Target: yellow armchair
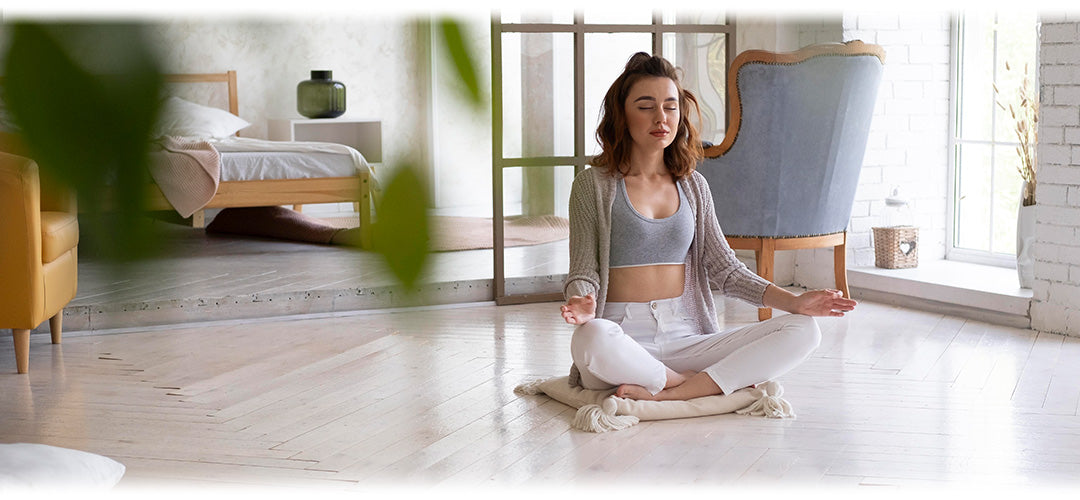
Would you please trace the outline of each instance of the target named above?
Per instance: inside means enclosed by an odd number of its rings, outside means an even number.
[[[79,232],[75,199],[70,193],[42,187],[37,164],[28,158],[0,152],[0,329],[12,328],[18,374],[28,371],[30,331],[49,318],[53,344],[61,343],[62,309],[75,297],[77,284],[77,250]]]

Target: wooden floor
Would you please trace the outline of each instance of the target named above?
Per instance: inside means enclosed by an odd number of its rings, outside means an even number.
[[[477,486],[541,488],[615,484],[625,488],[668,485],[805,486],[836,488],[859,485],[1068,487],[1080,485],[1080,340],[866,302],[847,317],[819,319],[824,341],[809,361],[780,379],[798,416],[794,421],[732,415],[643,423],[622,431],[594,435],[570,429],[574,410],[543,396],[516,396],[512,389],[521,382],[567,372],[571,328],[560,322],[556,304],[456,307],[357,314],[335,318],[224,323],[117,334],[77,336],[53,347],[46,336],[33,336],[29,375],[15,375],[11,342],[0,343],[0,441],[45,443],[108,455],[128,466],[119,490],[164,486],[327,488],[333,491],[383,487]],[[755,310],[744,304],[725,300],[725,322],[732,326],[754,320]]]
[[[112,267],[101,259],[82,251],[79,257],[79,292],[71,306],[231,295],[263,295],[284,292],[331,290],[346,288],[370,288],[394,285],[396,281],[378,254],[352,248],[248,236],[208,234],[204,230],[172,224],[158,224],[162,237],[168,240],[168,250],[144,261]],[[420,279],[427,282],[446,282],[493,278],[492,249],[430,253]],[[565,273],[568,265],[568,240],[564,239],[552,243],[506,248],[506,277],[517,277]]]
[[[240,319],[398,307],[419,301],[426,304],[492,301],[495,295],[492,249],[430,253],[420,278],[422,291],[411,296],[402,294],[381,255],[350,248],[264,238],[206,234],[203,230],[158,222],[163,238],[168,240],[168,251],[145,260],[116,267],[80,248],[78,294],[64,310],[64,326],[69,331],[90,331],[213,320]],[[505,249],[507,293],[519,294],[559,292],[568,264],[568,239],[553,242]],[[39,331],[47,331],[45,322]]]

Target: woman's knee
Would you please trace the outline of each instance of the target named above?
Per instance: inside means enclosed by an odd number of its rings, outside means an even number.
[[[577,361],[585,359],[588,353],[602,352],[610,349],[609,345],[614,339],[623,335],[622,329],[618,324],[606,319],[596,318],[576,327],[571,337],[571,350],[573,358]]]
[[[782,328],[796,349],[803,350],[808,353],[813,351],[820,345],[821,339],[821,332],[816,320],[811,316],[799,314],[790,314],[785,316],[785,323]]]

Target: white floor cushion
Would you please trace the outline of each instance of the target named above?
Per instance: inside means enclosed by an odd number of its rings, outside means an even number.
[[[781,398],[784,389],[778,382],[770,381],[759,385],[755,388],[745,388],[728,395],[709,396],[683,401],[639,401],[614,396],[615,389],[601,391],[584,389],[578,386],[571,386],[566,375],[520,385],[514,390],[518,395],[544,394],[578,410],[573,423],[574,427],[584,431],[601,432],[623,429],[644,420],[654,420],[715,415],[733,412],[777,418],[794,418],[795,414],[788,402]]]
[[[107,457],[87,452],[41,444],[16,443],[14,444],[0,444],[0,491],[22,489],[81,488],[108,488],[114,486],[121,478],[126,470],[124,465]]]

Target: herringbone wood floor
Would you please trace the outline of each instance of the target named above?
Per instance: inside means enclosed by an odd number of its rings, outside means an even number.
[[[15,375],[11,342],[0,343],[0,442],[41,442],[103,454],[121,461],[129,469],[119,488],[153,485],[290,486],[337,488],[408,485],[578,486],[613,481],[623,485],[917,485],[1076,485],[1080,480],[1080,340],[866,302],[844,319],[820,319],[824,342],[808,362],[780,379],[799,417],[789,421],[731,415],[642,423],[623,431],[595,435],[570,429],[573,410],[543,396],[517,397],[512,388],[524,380],[564,374],[569,365],[569,327],[560,321],[556,304],[466,307],[371,313],[334,318],[199,325],[130,333],[68,337],[60,347],[48,344],[48,336],[34,335],[29,375]],[[728,300],[724,319],[729,326],[754,320],[754,308]]]

